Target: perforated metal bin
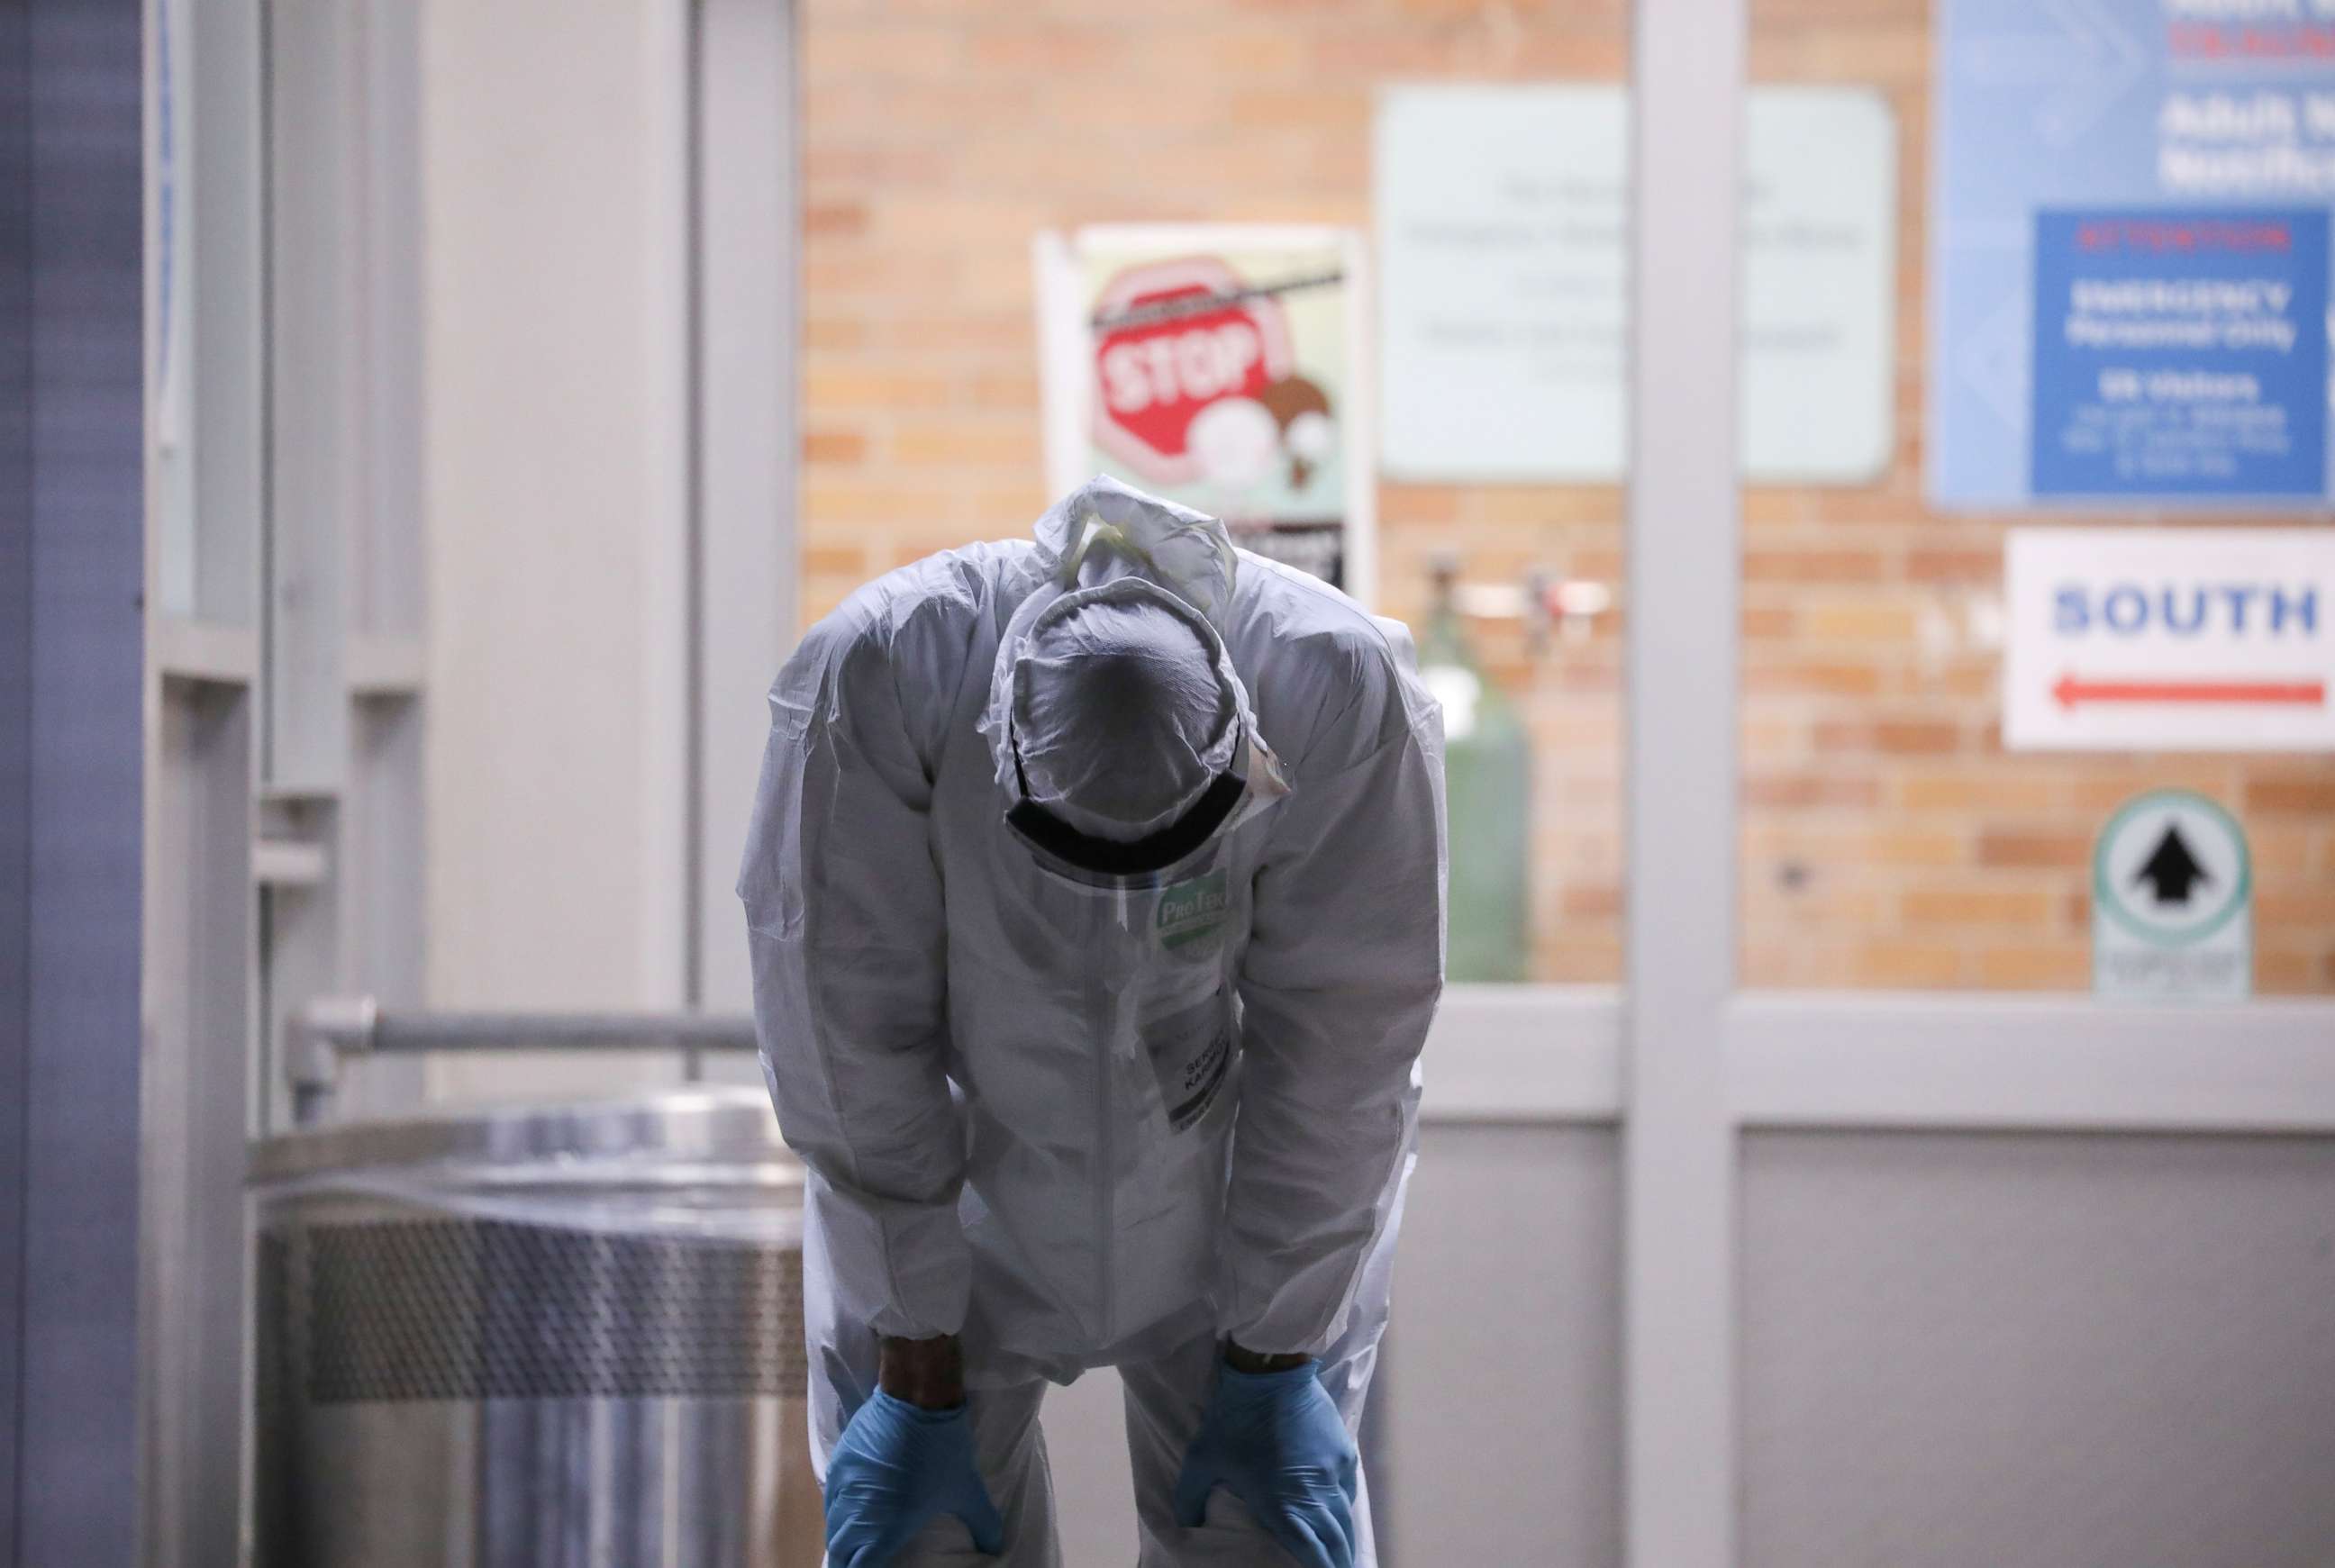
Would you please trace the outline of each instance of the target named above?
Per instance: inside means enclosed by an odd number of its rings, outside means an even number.
[[[800,1259],[801,1177],[759,1091],[723,1089],[624,1104],[575,1106],[303,1131],[255,1145],[251,1169],[256,1248],[255,1562],[261,1568],[812,1568],[820,1562],[819,1498],[807,1458]]]

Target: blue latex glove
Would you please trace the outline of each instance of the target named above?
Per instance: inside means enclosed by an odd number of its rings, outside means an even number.
[[[993,1557],[1002,1553],[1004,1524],[975,1466],[973,1436],[966,1405],[930,1411],[877,1390],[852,1417],[829,1460],[824,1490],[828,1568],[887,1568],[931,1520],[953,1513],[967,1524],[977,1550]]]
[[[1330,1397],[1318,1381],[1318,1366],[1310,1364],[1285,1371],[1251,1375],[1220,1365],[1216,1390],[1185,1462],[1173,1498],[1177,1522],[1188,1528],[1203,1524],[1212,1488],[1222,1484],[1245,1505],[1255,1520],[1304,1568],[1352,1568],[1355,1559],[1353,1508],[1358,1486],[1359,1461],[1355,1447]]]

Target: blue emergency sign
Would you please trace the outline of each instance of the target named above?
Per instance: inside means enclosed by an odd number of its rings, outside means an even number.
[[[2335,93],[2328,90],[2332,8],[2323,0],[1936,0],[1927,416],[1927,494],[1942,508],[1987,510],[2038,503],[2143,508],[2318,506],[2330,495],[2330,195],[2335,195]]]

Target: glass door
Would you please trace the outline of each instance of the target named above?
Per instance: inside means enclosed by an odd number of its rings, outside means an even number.
[[[1632,1561],[1662,1564],[2309,1560],[2335,1547],[2323,1461],[2335,1430],[2296,1379],[2328,1377],[2325,1215],[2335,1210],[2335,778],[2327,719],[2326,198],[2300,175],[2320,23],[2202,20],[2155,0],[2046,8],[1981,0],[1716,0],[1638,7],[1636,455],[1630,507],[1623,1274],[1626,1515]]]

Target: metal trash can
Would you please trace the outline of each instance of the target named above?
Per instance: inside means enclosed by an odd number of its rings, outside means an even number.
[[[254,1562],[265,1568],[816,1568],[821,1559],[820,1502],[808,1458],[801,1295],[801,1170],[781,1144],[767,1099],[756,1090],[713,1090],[625,1103],[522,1109],[305,1130],[255,1145],[250,1170],[257,1244]]]

